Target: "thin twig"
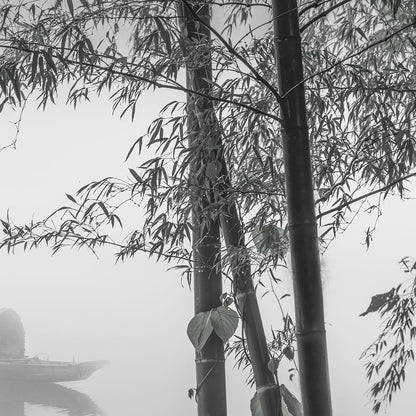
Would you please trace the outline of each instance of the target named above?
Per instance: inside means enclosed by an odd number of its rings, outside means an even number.
[[[339,3],[322,12],[303,25],[300,29],[301,34],[304,30],[305,30],[311,25],[320,19],[328,15],[329,13],[345,4],[350,2],[352,0],[344,0]]]
[[[15,124],[16,128],[15,135],[11,142],[7,145],[4,146],[0,148],[0,152],[4,151],[4,150],[9,148],[16,149],[18,137],[19,135],[24,111],[26,107],[27,102],[30,95],[30,93],[25,99],[22,106],[20,111],[18,120],[16,122],[12,122]]]
[[[301,10],[299,12],[299,17],[305,13],[309,10],[313,8],[317,8],[322,5],[331,1],[333,0],[325,0],[321,2],[315,1],[309,3],[313,3],[306,6]]]

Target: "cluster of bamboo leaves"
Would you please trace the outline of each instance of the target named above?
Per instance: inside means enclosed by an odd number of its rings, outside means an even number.
[[[217,37],[210,45],[198,45],[191,57],[184,58],[176,20],[176,8],[169,3],[123,1],[117,2],[96,1],[70,7],[68,2],[58,2],[48,10],[32,2],[15,7],[7,1],[3,6],[3,46],[1,80],[4,104],[18,105],[35,94],[41,107],[55,98],[58,84],[69,83],[68,102],[76,105],[79,100],[108,89],[112,95],[114,109],[134,116],[142,91],[151,88],[185,89],[180,70],[186,59],[198,61],[205,47],[211,48],[216,74],[213,96],[218,116],[227,139],[224,143],[235,195],[246,221],[247,232],[260,227],[265,230],[270,224],[284,229],[286,220],[279,125],[275,117],[277,106],[272,92],[243,65],[240,57],[251,64],[264,81],[276,83],[273,67],[274,56],[270,29],[261,31],[261,37],[254,32],[240,43],[235,40],[232,53]],[[414,49],[411,30],[412,4],[406,5],[406,15],[394,16],[388,5],[375,11],[376,2],[348,2],[326,19],[320,19],[304,29],[304,50],[311,138],[314,162],[318,217],[322,220],[322,242],[347,226],[360,205],[370,210],[377,208],[378,202],[364,205],[366,191],[387,187],[384,192],[404,192],[403,177],[411,175],[414,164],[413,116],[415,108],[413,96]],[[118,252],[122,257],[143,249],[161,255],[188,256],[188,252],[172,252],[187,238],[189,211],[187,181],[186,176],[190,152],[183,143],[186,118],[182,102],[172,102],[161,110],[161,115],[149,128],[147,135],[136,140],[132,153],[136,154],[143,146],[151,148],[157,156],[131,168],[128,181],[109,178],[81,190],[78,199],[82,205],[80,224],[98,216],[112,226],[122,220],[116,213],[121,200],[135,202],[146,195],[147,222],[143,228],[156,230],[142,245],[138,233]],[[233,6],[229,15],[230,26],[247,23],[256,3],[250,3],[251,7]],[[300,15],[305,24],[329,5],[325,3],[315,7],[301,6]],[[91,231],[90,244],[100,233]],[[351,203],[357,199],[357,203],[350,214]],[[406,28],[391,38],[384,40],[402,28]],[[378,42],[367,52],[362,50]],[[101,209],[104,204],[109,215]]]
[[[407,257],[401,260],[404,272],[411,275],[406,281],[387,292],[373,296],[369,306],[362,316],[372,313],[377,313],[382,321],[381,332],[377,338],[363,353],[361,358],[365,360],[365,365],[367,378],[372,381],[371,392],[374,413],[379,412],[383,403],[390,403],[395,392],[399,390],[405,380],[406,370],[409,363],[414,361],[415,355],[413,348],[413,341],[416,336],[415,310],[416,304],[416,261]]]

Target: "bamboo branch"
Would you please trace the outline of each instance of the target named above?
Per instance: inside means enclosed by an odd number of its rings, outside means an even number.
[[[329,210],[323,212],[317,215],[315,219],[319,219],[334,212],[339,211],[344,208],[364,199],[376,194],[380,193],[389,189],[395,185],[408,179],[414,176],[416,176],[416,172],[414,172],[398,179],[392,182],[381,188],[377,189],[355,198],[347,202],[341,204]]]
[[[110,65],[106,67],[101,65],[95,64],[88,62],[81,62],[71,59],[64,58],[64,62],[68,64],[101,70],[112,74],[121,76],[146,83],[157,88],[164,89],[174,90],[196,95],[214,102],[221,102],[238,106],[253,111],[253,113],[262,115],[280,122],[281,120],[279,117],[273,114],[265,112],[250,105],[230,99],[222,98],[198,91],[196,91],[181,85],[171,85],[162,83],[128,72],[119,71],[114,69]],[[11,45],[6,45],[2,44],[0,47],[21,51],[32,54],[39,51],[32,50],[28,48],[19,47]],[[60,60],[64,57],[54,54],[53,53],[53,57]]]
[[[331,1],[333,0],[325,0],[320,2],[316,0],[317,1],[311,1],[309,5],[305,6],[304,8],[299,11],[299,17],[301,16],[309,10],[313,8],[317,8],[322,5]]]
[[[350,2],[352,0],[344,0],[339,3],[331,7],[315,16],[309,21],[303,25],[300,29],[300,33],[301,33],[314,23],[320,19],[327,16],[329,13],[345,4]]]

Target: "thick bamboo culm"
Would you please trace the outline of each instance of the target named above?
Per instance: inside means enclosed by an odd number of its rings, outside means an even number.
[[[299,29],[297,0],[272,0],[274,25],[276,62],[279,80],[279,91],[282,98],[281,106],[282,130],[289,230],[290,246],[293,274],[300,381],[304,416],[332,416],[323,304],[320,262],[312,182],[310,152],[307,122],[300,33]]]
[[[211,143],[215,142],[214,150],[210,156],[222,165],[218,176],[215,190],[221,206],[220,221],[225,243],[232,263],[232,257],[236,251],[245,251],[243,265],[239,261],[232,265],[233,280],[239,309],[242,315],[247,347],[252,365],[256,385],[256,389],[262,409],[263,416],[282,416],[280,391],[275,377],[268,368],[270,357],[253,282],[251,272],[250,262],[245,244],[243,227],[234,201],[229,196],[227,191],[231,188],[226,161],[224,157],[221,134],[221,129],[216,118],[212,102],[203,98],[192,97],[188,95],[188,105],[192,105],[195,112],[195,126],[198,122],[210,136]],[[198,20],[205,22],[207,26],[198,23],[198,36],[210,37],[209,24],[210,11],[207,6],[201,7],[194,6],[191,13],[185,5],[181,11],[186,20],[188,35],[195,30],[195,18],[194,13],[198,13]],[[212,72],[210,64],[206,64],[187,73],[188,87],[199,92],[209,93],[211,89]]]
[[[214,221],[204,229],[200,228],[201,212],[196,209],[193,214],[194,229],[193,234],[193,249],[195,266],[194,275],[194,302],[195,314],[210,310],[220,305],[220,297],[222,293],[222,276],[218,264],[220,248],[219,227],[218,221]],[[213,415],[226,416],[227,412],[226,399],[224,346],[222,340],[213,332],[200,352],[196,350],[196,371],[198,416],[209,416]]]
[[[200,124],[201,115],[204,111],[206,103],[188,94],[187,99],[188,126],[189,146],[193,154],[190,172],[190,180],[193,194],[191,197],[193,201],[192,222],[193,229],[192,238],[192,243],[194,266],[194,306],[195,314],[208,311],[221,305],[220,298],[222,291],[222,277],[220,267],[220,255],[221,249],[219,223],[219,219],[208,219],[206,213],[210,205],[210,195],[202,190],[203,184],[192,186],[192,181],[205,179],[204,173],[197,174],[206,164],[206,155],[202,145],[205,126]],[[196,379],[197,387],[196,396],[198,412],[198,416],[227,416],[225,372],[224,343],[216,334],[212,333],[201,351],[196,351]],[[184,35],[192,42],[206,41],[210,36],[210,32],[195,24],[195,20],[183,6],[178,7],[180,23],[183,29]],[[196,68],[187,68],[187,87],[194,90],[204,90],[208,89],[203,80],[211,71],[210,65],[206,65]],[[197,9],[203,19],[209,21],[209,8],[205,6]]]

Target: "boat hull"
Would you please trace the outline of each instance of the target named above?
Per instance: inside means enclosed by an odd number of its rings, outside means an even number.
[[[77,381],[86,379],[99,369],[107,366],[106,361],[92,361],[80,363],[65,362],[57,361],[41,360],[37,358],[31,358],[29,359],[0,361],[0,380],[40,381],[45,382],[62,382]]]

